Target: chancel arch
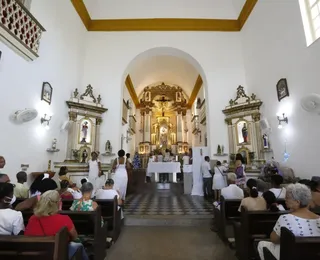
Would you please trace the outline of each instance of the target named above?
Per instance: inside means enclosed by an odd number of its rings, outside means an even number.
[[[129,134],[128,138],[125,137],[128,127],[125,123],[122,126],[122,147],[128,151],[132,152],[137,151],[141,154],[146,155],[153,151],[163,151],[168,148],[173,154],[182,154],[193,146],[204,146],[210,138],[210,133],[205,121],[208,116],[208,108],[205,110],[196,105],[197,100],[200,96],[204,105],[207,88],[206,77],[202,68],[198,61],[194,59],[191,55],[181,50],[170,47],[156,47],[148,50],[139,54],[130,62],[123,76],[123,96],[124,102],[135,104],[129,108],[129,112],[123,111],[122,115],[127,113],[129,117],[134,115],[136,130],[134,134]],[[194,116],[199,116],[199,120],[192,120]],[[128,77],[131,82],[128,87]],[[199,130],[201,125],[204,130]],[[200,123],[200,117],[203,119]]]

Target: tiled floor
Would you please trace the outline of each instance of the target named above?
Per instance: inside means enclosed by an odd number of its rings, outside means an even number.
[[[223,244],[216,234],[212,232],[206,227],[129,227],[125,226],[118,240],[107,252],[107,259],[110,260],[191,260],[236,260],[233,251]]]
[[[158,215],[165,216],[198,216],[205,216],[212,217],[213,208],[212,203],[206,201],[201,197],[192,196],[183,194],[183,188],[182,184],[169,184],[171,185],[149,183],[151,184],[146,184],[145,189],[140,193],[128,196],[125,205],[125,215],[141,215],[154,216]]]

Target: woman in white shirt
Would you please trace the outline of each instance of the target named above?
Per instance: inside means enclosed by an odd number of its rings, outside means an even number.
[[[99,178],[101,175],[102,174],[101,169],[101,164],[99,158],[98,160],[98,155],[96,152],[92,152],[91,154],[91,158],[88,163],[89,163],[89,172],[88,176],[89,182],[91,182],[94,186],[94,190],[93,194],[94,194],[96,189],[99,188],[100,179]]]
[[[273,188],[272,188],[269,190],[275,194],[276,199],[285,199],[286,195],[286,189],[280,186],[283,182],[283,177],[280,175],[276,174],[271,176],[271,184]]]
[[[221,189],[226,187],[227,186],[225,178],[226,174],[224,171],[226,170],[224,166],[223,167],[220,161],[217,161],[216,165],[214,168],[214,172],[212,189],[214,190],[214,196],[216,201],[220,201],[220,197]]]
[[[17,211],[11,209],[11,205],[15,202],[16,199],[13,193],[14,193],[14,187],[12,184],[8,183],[0,183],[0,235],[17,235],[21,233],[25,229],[22,214],[21,212]]]
[[[280,216],[274,227],[273,231],[270,236],[271,242],[263,241],[259,242],[258,246],[258,250],[261,260],[264,260],[263,248],[267,248],[277,260],[280,258],[280,245],[281,227],[285,227],[289,229],[295,236],[300,237],[320,237],[320,217],[312,212],[308,208],[309,204],[312,199],[311,191],[307,186],[303,184],[298,183],[288,185],[286,192],[286,201],[287,207],[291,210],[290,214],[285,214]]]
[[[107,179],[106,184],[105,182],[105,186],[103,189],[99,189],[96,193],[96,199],[114,199],[115,196],[117,196],[118,200],[118,205],[120,205],[122,204],[122,200],[120,198],[120,193],[114,189],[114,180],[112,179]]]

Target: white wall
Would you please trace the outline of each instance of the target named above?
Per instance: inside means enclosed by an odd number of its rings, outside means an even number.
[[[287,139],[287,150],[291,155],[286,164],[294,169],[297,176],[306,177],[319,174],[319,168],[318,155],[320,143],[319,139],[320,117],[304,112],[300,105],[300,99],[305,95],[313,92],[320,94],[319,84],[320,80],[320,44],[319,40],[307,48],[298,1],[258,1],[242,32],[244,52],[244,61],[246,72],[246,79],[250,90],[263,100],[264,104],[262,108],[263,115],[268,119],[273,129],[271,136],[271,143],[276,159],[283,160],[284,144]],[[290,96],[278,103],[276,91],[276,82],[283,77],[287,78]],[[289,118],[289,124],[282,130],[277,129],[277,120],[276,116],[278,112],[287,114]]]
[[[0,154],[6,158],[7,164],[3,171],[10,175],[11,180],[16,181],[15,174],[20,168],[20,163],[30,164],[29,171],[41,171],[47,169],[48,160],[57,161],[64,160],[66,155],[66,133],[60,133],[61,124],[68,118],[68,110],[65,102],[70,96],[72,89],[81,86],[81,77],[83,70],[83,56],[84,46],[83,39],[85,32],[82,22],[69,1],[32,0],[31,11],[47,31],[43,35],[40,47],[39,58],[33,62],[26,61],[0,42],[0,48],[2,55],[0,62],[0,85],[1,93],[0,97],[2,126],[0,138]],[[53,96],[51,105],[49,109],[54,115],[50,123],[51,129],[47,131],[40,127],[40,116],[44,115],[44,110],[39,111],[39,116],[33,121],[20,125],[15,125],[9,121],[9,116],[17,110],[28,108],[41,108],[40,99],[42,84],[45,80],[50,82],[53,88]],[[58,138],[58,148],[62,151],[54,154],[47,154],[46,149],[50,147],[53,138]]]
[[[169,47],[176,48],[192,56],[200,65],[203,71],[199,73],[203,76],[208,108],[208,118],[210,118],[211,125],[208,139],[210,147],[217,147],[218,144],[228,143],[227,128],[224,122],[224,116],[221,110],[227,105],[230,98],[234,96],[236,89],[239,84],[246,86],[243,64],[241,41],[239,33],[192,32],[119,32],[113,33],[91,32],[87,34],[84,77],[81,85],[84,86],[90,83],[102,95],[103,103],[109,110],[104,116],[104,121],[101,126],[102,136],[101,143],[103,143],[108,139],[112,140],[112,143],[115,150],[120,149],[122,93],[123,83],[126,76],[126,70],[130,62],[139,54],[155,47]]]

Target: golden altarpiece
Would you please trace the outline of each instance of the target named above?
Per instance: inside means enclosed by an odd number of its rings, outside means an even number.
[[[104,108],[101,102],[101,95],[96,96],[94,95],[92,86],[88,85],[84,93],[80,94],[77,89],[73,92],[73,96],[66,103],[69,109],[69,121],[67,125],[68,135],[66,160],[63,162],[58,162],[54,163],[54,167],[58,169],[63,166],[67,166],[70,173],[71,178],[77,180],[87,175],[88,169],[88,162],[91,157],[92,151],[99,152],[100,144],[100,126],[102,122],[102,116],[108,109]],[[106,171],[110,169],[110,164],[102,164],[102,169]]]
[[[228,126],[228,130],[229,148],[231,164],[235,159],[235,155],[239,152],[243,157],[248,169],[255,170],[263,163],[266,149],[269,144],[264,144],[267,137],[262,135],[260,127],[260,108],[263,102],[254,95],[248,96],[242,86],[237,87],[237,94],[235,99],[231,99],[223,111],[225,115],[225,121]]]
[[[187,101],[187,96],[183,91],[181,87],[168,85],[162,82],[160,85],[150,86],[146,87],[141,94],[140,105],[141,120],[140,125],[140,132],[142,136],[141,141],[139,144],[139,154],[148,154],[152,151],[156,150],[161,151],[168,149],[175,154],[182,153],[188,149],[189,145],[187,141],[187,131],[185,121],[186,121]]]

